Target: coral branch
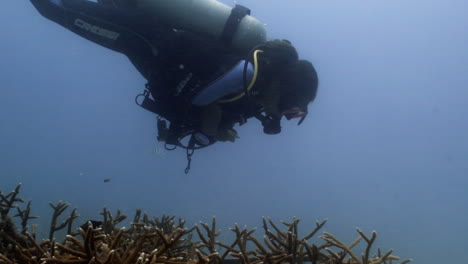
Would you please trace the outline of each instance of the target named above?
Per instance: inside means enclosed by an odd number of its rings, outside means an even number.
[[[1,220],[5,220],[9,213],[12,208],[17,208],[16,204],[14,203],[19,202],[23,203],[25,201],[20,198],[15,197],[19,194],[20,187],[21,189],[21,184],[18,184],[16,188],[13,191],[6,195],[4,194],[0,191],[0,210]]]
[[[27,208],[23,210],[19,207],[16,207],[18,212],[19,213],[13,216],[14,217],[20,217],[21,219],[21,224],[22,228],[21,233],[24,234],[27,232],[28,225],[28,221],[31,219],[36,219],[40,217],[36,216],[30,216],[31,209],[31,205],[32,201],[29,201],[26,207]]]
[[[72,221],[77,218],[79,217],[79,216],[76,209],[72,210],[72,211],[69,217],[59,225],[57,227],[57,223],[58,219],[67,208],[68,208],[69,204],[61,201],[60,201],[55,205],[49,202],[49,204],[54,210],[51,222],[49,234],[49,240],[53,240],[54,238],[54,233],[68,226],[68,234],[70,234],[71,230]]]

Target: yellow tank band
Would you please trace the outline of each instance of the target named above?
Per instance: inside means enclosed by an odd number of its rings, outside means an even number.
[[[247,88],[247,92],[251,92],[250,91],[253,87],[256,81],[258,74],[258,53],[263,53],[263,51],[261,50],[255,50],[253,54],[254,64],[254,74],[252,79],[248,87]],[[240,94],[231,98],[223,100],[220,100],[217,102],[222,103],[229,103],[238,100],[244,96],[245,96],[245,92],[241,92]]]

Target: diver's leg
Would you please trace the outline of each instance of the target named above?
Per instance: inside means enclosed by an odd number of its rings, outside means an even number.
[[[105,5],[112,6],[114,5],[114,0],[97,0],[97,3]]]
[[[144,11],[133,9],[116,8],[103,4],[82,0],[30,0],[39,12],[48,19],[57,23],[75,33],[93,42],[128,56],[151,57],[156,55],[157,49],[150,40],[155,29],[158,24],[154,21],[152,17],[143,13]],[[166,30],[159,25],[159,31]],[[147,30],[149,27],[154,27],[153,31]]]
[[[212,137],[216,137],[219,128],[219,124],[221,120],[222,116],[222,110],[219,104],[215,102],[201,107],[201,111],[200,115],[201,119],[201,125],[200,130],[206,135]]]
[[[110,6],[122,8],[136,7],[137,5],[136,0],[97,0],[98,3]]]

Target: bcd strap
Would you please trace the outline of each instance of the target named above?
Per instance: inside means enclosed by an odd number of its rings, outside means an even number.
[[[139,105],[146,110],[158,115],[161,114],[160,110],[157,103],[151,99],[147,96],[145,96],[142,103]]]
[[[144,109],[160,116],[166,119],[171,121],[174,120],[175,116],[170,110],[172,110],[167,107],[167,104],[164,104],[158,103],[149,97],[149,93],[148,86],[147,84],[147,89],[141,94],[137,95],[135,99],[136,104],[143,108]],[[143,99],[140,103],[140,101],[143,96]]]
[[[187,166],[185,170],[185,174],[188,174],[191,168],[192,157],[194,153],[195,149],[195,141],[196,141],[194,136],[192,135],[190,139],[189,144],[186,150],[187,162]]]
[[[221,36],[221,41],[228,45],[230,45],[232,41],[233,37],[237,30],[241,20],[246,16],[251,14],[251,12],[248,8],[241,5],[236,5],[232,10],[230,15],[228,19],[225,24],[223,32]]]

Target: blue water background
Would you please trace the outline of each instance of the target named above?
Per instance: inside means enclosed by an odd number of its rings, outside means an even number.
[[[468,15],[468,0],[359,0],[347,1],[283,0],[251,0],[238,2],[251,8],[254,16],[267,25],[269,38],[286,38],[296,46],[302,58],[313,61],[320,76],[318,99],[311,105],[309,117],[300,128],[293,123],[283,122],[283,133],[275,136],[263,135],[261,125],[254,120],[237,129],[241,137],[236,143],[222,143],[195,153],[190,175],[183,174],[186,163],[184,151],[165,152],[156,142],[155,117],[135,105],[134,96],[143,90],[145,82],[126,57],[94,44],[41,17],[28,0],[3,0],[0,13],[0,190],[6,192],[23,182],[22,197],[33,200],[33,214],[42,216],[37,222],[44,229],[39,233],[46,237],[51,211],[48,202],[66,201],[78,208],[83,220],[96,217],[103,206],[113,209],[119,208],[131,216],[138,207],[152,215],[171,214],[187,219],[189,227],[199,221],[209,221],[214,214],[226,237],[231,234],[227,228],[237,224],[261,228],[261,216],[270,216],[276,221],[300,217],[303,233],[315,227],[315,220],[330,219],[323,231],[329,231],[349,243],[357,236],[355,227],[361,227],[368,235],[373,230],[378,230],[378,246],[385,250],[393,247],[395,254],[421,264],[468,263]],[[223,1],[232,6],[235,1]]]

